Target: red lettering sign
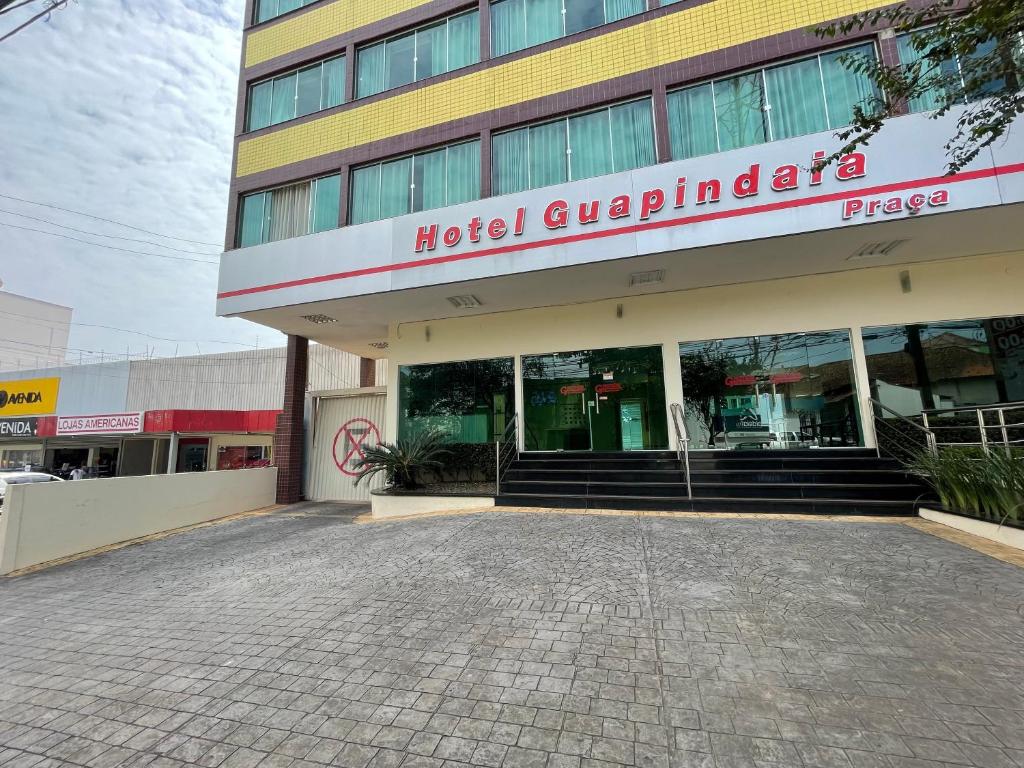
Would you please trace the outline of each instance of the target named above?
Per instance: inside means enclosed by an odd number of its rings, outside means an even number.
[[[567,396],[581,394],[585,393],[585,386],[582,384],[577,384],[573,385],[568,385],[561,387],[560,392],[563,396]]]

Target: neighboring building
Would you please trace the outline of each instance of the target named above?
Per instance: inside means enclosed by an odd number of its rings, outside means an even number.
[[[262,350],[198,356],[56,367],[0,374],[0,469],[19,469],[27,464],[64,474],[80,465],[98,477],[241,468],[272,464],[275,424],[284,404],[285,348],[271,348]],[[373,386],[379,374],[384,379],[384,363],[368,366],[352,355],[319,345],[310,348],[308,391],[356,390]]]
[[[0,371],[11,371],[59,365],[65,361],[73,309],[0,290],[0,366]]]
[[[1017,125],[959,176],[945,177],[945,141],[956,132],[956,114],[929,120],[934,98],[916,98],[868,147],[820,171],[814,164],[841,146],[835,136],[874,87],[843,63],[845,52],[910,64],[915,55],[906,38],[886,29],[856,31],[843,40],[821,41],[810,28],[875,4],[859,0],[770,2],[606,0],[417,0],[390,2],[248,0],[226,250],[221,261],[217,314],[241,317],[290,333],[289,393],[303,389],[306,340],[389,361],[385,436],[396,437],[439,426],[460,442],[493,442],[517,413],[524,451],[675,449],[672,405],[683,404],[694,448],[873,447],[872,395],[895,398],[905,413],[918,392],[922,408],[979,399],[1024,400],[1024,258],[1019,221],[1024,209],[1024,126]],[[297,497],[302,468],[301,411],[294,396],[277,456],[285,501]],[[971,342],[934,348],[950,332]],[[894,367],[895,351],[912,361]]]

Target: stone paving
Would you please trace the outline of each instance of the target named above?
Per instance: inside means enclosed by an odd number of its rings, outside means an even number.
[[[647,768],[789,766],[859,768],[1024,767],[1024,570],[899,524],[543,515],[497,513],[353,526],[350,516],[312,511],[245,519],[127,548],[16,579],[0,580],[0,765],[13,766],[335,766],[346,768]]]

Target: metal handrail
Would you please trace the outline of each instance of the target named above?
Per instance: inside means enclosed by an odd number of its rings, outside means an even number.
[[[924,434],[928,452],[933,454],[937,453],[938,445],[935,434],[930,428],[923,426],[901,414],[890,407],[873,398],[869,398],[869,401],[880,411],[891,414],[903,423],[910,425]],[[881,416],[876,411],[874,418],[875,424],[884,423],[888,420]],[[876,438],[876,450],[881,456],[881,447]]]
[[[1024,408],[1024,401],[1015,401],[1013,402],[1003,403],[987,406],[964,406],[945,408],[941,408],[923,409],[922,413],[934,415],[950,412],[969,411],[974,411],[978,410],[985,411],[989,411],[1010,410]]]
[[[519,432],[518,423],[518,414],[514,412],[510,421],[500,437],[495,441],[496,455],[496,495],[500,494],[500,481],[503,471],[514,462],[518,455]],[[503,451],[510,443],[514,448],[508,455],[514,457],[510,460],[502,456]]]
[[[677,444],[676,448],[677,456],[684,469],[687,488],[688,498],[692,500],[693,496],[690,472],[689,447],[690,440],[685,420],[685,409],[680,403],[673,403],[670,407]]]

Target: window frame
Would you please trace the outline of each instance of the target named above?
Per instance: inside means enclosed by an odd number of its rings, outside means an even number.
[[[545,187],[536,187],[532,185],[532,169],[529,161],[531,148],[530,135],[529,131],[534,128],[538,128],[559,123],[564,123],[566,142],[566,159],[567,183],[623,172],[614,170],[614,138],[612,122],[610,118],[612,108],[645,101],[650,102],[652,135],[655,161],[652,165],[658,165],[658,132],[655,122],[654,93],[623,100],[541,121],[526,124],[496,132],[491,137],[492,143],[495,138],[522,130],[527,130],[527,173],[529,181],[525,190],[500,194],[515,194]],[[601,113],[608,113],[609,147],[613,170],[608,173],[574,179],[572,171],[572,146],[570,124],[571,119]],[[494,186],[494,154],[492,150],[491,157],[491,179],[492,191]]]
[[[844,44],[840,46],[819,50],[813,53],[796,55],[771,63],[737,70],[721,76],[668,87],[665,93],[666,105],[673,94],[710,85],[715,121],[715,137],[717,149],[712,154],[717,154],[727,150],[722,149],[718,120],[718,96],[714,87],[716,83],[724,82],[757,73],[764,100],[762,110],[766,116],[767,137],[764,144],[787,139],[774,137],[775,128],[772,119],[772,104],[766,76],[767,71],[814,59],[817,65],[826,121],[829,125],[824,130],[837,130],[846,126],[831,126],[831,116],[823,68],[821,62],[822,56],[849,51],[867,45],[871,46],[877,61],[881,61],[881,53],[878,39],[872,36],[864,39]],[[674,162],[673,146],[669,145],[669,151]]]
[[[608,0],[600,0],[604,21],[600,24],[571,32],[567,31],[568,10],[566,4],[566,0],[559,0],[561,7],[560,13],[562,33],[550,41],[563,39],[570,36],[587,32],[618,21],[635,17],[652,10],[681,2],[681,0],[664,0],[657,6],[653,5],[654,0],[643,0],[644,8],[637,13],[612,21],[608,21]],[[492,59],[514,54],[546,43],[535,43],[496,55],[492,55]],[[527,16],[524,9],[523,20],[523,28],[524,40],[529,40],[529,28],[527,24]],[[505,2],[512,2],[516,0],[488,0],[489,7]],[[488,31],[492,42],[493,51],[493,28]]]
[[[452,20],[477,14],[479,31],[479,8],[475,6],[388,36],[356,47],[354,76],[356,89],[355,99],[370,98],[374,96],[444,74],[478,64],[483,60],[479,52],[477,60],[454,69],[450,68],[450,24]],[[420,77],[418,70],[419,48],[419,33],[443,24],[445,33],[445,70]],[[408,82],[393,86],[388,86],[386,80],[388,43],[408,36],[413,36],[413,79]],[[359,95],[359,61],[361,53],[383,45],[380,89],[364,95]]]
[[[935,24],[928,24],[893,36],[893,41],[896,47],[896,54],[901,69],[916,62],[904,62],[900,52],[900,39],[908,39],[921,32],[934,28]],[[983,95],[973,99],[965,92],[967,84],[963,75],[962,57],[954,52],[952,59],[961,87],[964,92],[964,99],[961,103],[965,106],[986,97]],[[1017,32],[1018,41],[1017,46],[1024,56],[1024,32]],[[922,110],[911,110],[908,103],[907,108],[912,115],[924,111],[935,111],[930,109]]]
[[[324,85],[325,67],[329,63],[341,60],[345,62],[346,74],[348,64],[345,53],[340,53],[292,69],[259,79],[248,84],[246,92],[245,127],[244,133],[249,133],[279,125],[347,103],[345,89],[343,85],[341,102],[336,105],[324,106]],[[318,67],[320,71],[320,108],[302,115],[297,114],[298,94],[298,78],[301,73]],[[284,120],[277,122],[272,121],[274,105],[274,84],[278,81],[289,77],[295,77],[295,86],[292,90],[292,116]],[[271,90],[270,95],[269,110],[271,117],[271,122],[258,128],[251,127],[252,121],[251,106],[253,102],[253,95],[255,88],[269,84]]]
[[[306,215],[306,232],[298,237],[316,233],[315,227],[316,200],[317,186],[322,180],[339,177],[339,215],[341,199],[341,172],[337,171],[261,190],[240,194],[238,200],[235,244],[236,249],[247,248],[294,238],[285,238],[273,241],[264,239],[268,231],[270,218],[273,214],[273,208],[270,195],[279,190],[305,185],[309,185],[309,200]],[[243,227],[245,223],[244,212],[246,200],[258,196],[263,196],[263,214],[261,219],[260,242],[248,245],[241,245]],[[323,231],[340,228],[337,224],[335,226]]]
[[[448,203],[447,174],[448,152],[454,148],[476,143],[480,146],[482,163],[482,138],[477,135],[473,137],[460,140],[447,144],[405,153],[353,167],[349,170],[349,192],[346,210],[349,227],[397,218],[396,216],[383,216],[356,224],[352,222],[352,213],[355,202],[352,179],[357,172],[373,168],[377,170],[377,210],[380,211],[383,189],[383,165],[397,163],[410,158],[409,184],[408,191],[409,211],[398,216],[403,216],[430,210],[434,210],[463,203]],[[416,157],[425,156],[442,150],[445,152],[446,172],[446,202],[444,206],[415,210],[413,206],[415,193]]]
[[[256,0],[253,5],[251,23],[250,28],[270,23],[272,21],[298,12],[311,5],[318,4],[321,0],[303,0],[302,4],[295,8],[283,12],[279,12],[262,20],[259,19],[260,7],[265,0]]]

